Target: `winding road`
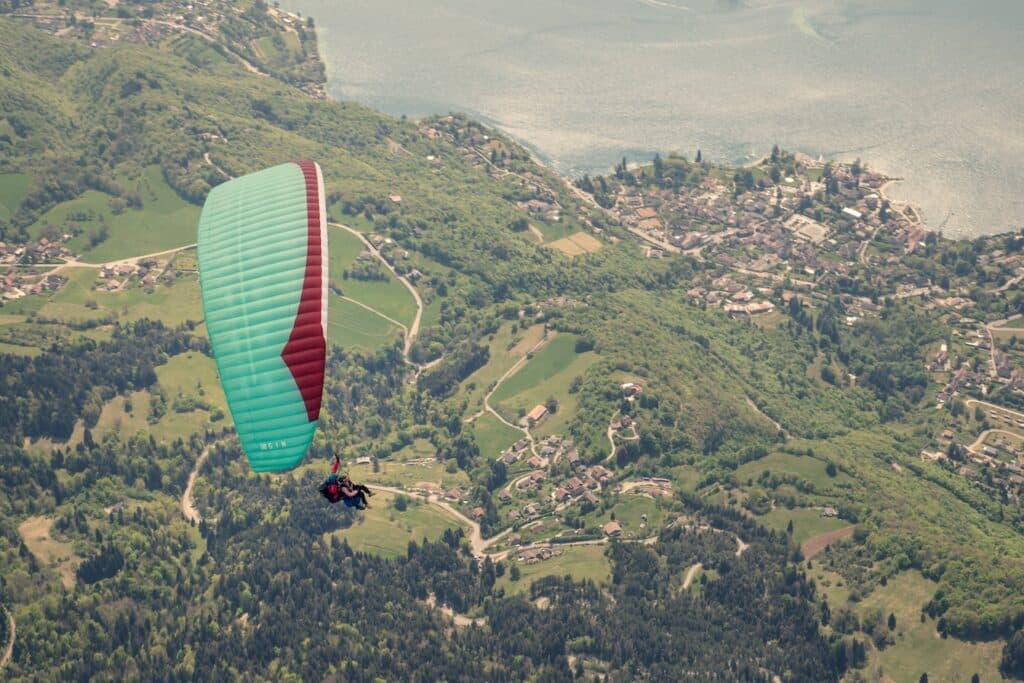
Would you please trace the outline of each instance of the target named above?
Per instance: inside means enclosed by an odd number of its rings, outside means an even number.
[[[209,453],[210,447],[208,444],[203,450],[197,459],[195,464],[189,475],[186,488],[181,499],[181,508],[184,516],[192,522],[198,524],[202,521],[202,517],[194,503],[193,494],[195,482],[199,471]]]

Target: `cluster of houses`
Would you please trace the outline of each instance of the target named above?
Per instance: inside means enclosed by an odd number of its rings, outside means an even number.
[[[95,289],[107,291],[120,291],[126,288],[134,279],[144,286],[152,286],[156,284],[161,276],[160,263],[156,259],[148,258],[135,263],[126,262],[101,266],[99,273],[99,283]],[[176,276],[173,270],[167,270],[162,273],[165,280],[173,282]]]

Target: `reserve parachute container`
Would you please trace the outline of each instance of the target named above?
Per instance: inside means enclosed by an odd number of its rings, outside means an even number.
[[[292,469],[303,459],[316,430],[323,388],[326,351],[327,298],[327,245],[325,200],[321,168],[313,161],[301,161],[277,166],[234,179],[212,189],[204,205],[199,222],[197,248],[204,315],[219,374],[240,440],[254,472],[277,472]]]

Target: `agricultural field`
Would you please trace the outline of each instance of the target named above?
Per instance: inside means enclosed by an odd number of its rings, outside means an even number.
[[[352,527],[334,532],[330,535],[346,540],[353,549],[386,557],[404,556],[410,541],[421,542],[424,538],[436,541],[447,529],[460,527],[458,520],[433,505],[407,496],[408,505],[405,511],[399,511],[394,506],[396,495],[385,491],[379,491],[370,499],[371,509],[365,512],[346,512],[347,508],[339,510],[338,514],[353,514],[357,517]]]
[[[76,582],[76,570],[82,559],[75,555],[71,543],[58,541],[51,536],[51,529],[54,519],[48,516],[35,516],[27,519],[18,527],[18,531],[25,544],[42,566],[51,568],[59,573],[63,584],[66,589],[72,588]]]
[[[584,232],[578,232],[546,244],[551,248],[556,249],[566,255],[571,257],[581,254],[594,252],[600,249],[603,245],[599,240],[588,233]]]
[[[880,668],[884,681],[901,682],[918,680],[922,673],[927,673],[930,681],[969,681],[973,673],[978,673],[982,681],[1003,681],[997,669],[1003,645],[1002,641],[970,643],[950,637],[942,639],[936,631],[936,621],[930,618],[921,621],[921,609],[934,595],[937,585],[914,570],[901,573],[889,580],[887,585],[876,589],[857,605],[856,612],[861,619],[880,616],[884,624],[890,613],[896,617],[896,627],[892,633],[895,643],[873,654],[870,666]]]
[[[164,180],[158,166],[149,166],[135,183],[142,202],[142,209],[126,209],[116,215],[112,207],[113,197],[94,190],[87,191],[80,197],[57,205],[42,216],[29,230],[33,238],[39,238],[48,230],[59,234],[81,232],[66,245],[72,252],[83,255],[84,260],[97,263],[154,253],[195,242],[200,208],[182,200]],[[106,239],[90,248],[89,242],[94,233],[99,234],[104,223],[108,231]]]
[[[336,345],[349,350],[358,350],[369,353],[389,345],[402,335],[400,328],[376,314],[352,302],[333,295],[329,295],[327,336],[329,345]]]
[[[591,580],[600,584],[609,582],[611,575],[610,563],[605,555],[606,544],[595,545],[561,546],[563,555],[532,564],[510,560],[520,571],[519,581],[512,582],[509,571],[497,580],[496,587],[504,589],[507,594],[517,594],[527,592],[534,581],[543,577],[571,575],[575,580]]]
[[[491,400],[491,405],[510,422],[517,423],[521,412],[528,411],[538,404],[545,404],[551,397],[557,401],[559,407],[555,414],[547,416],[533,432],[540,436],[564,432],[566,426],[576,412],[577,400],[569,391],[573,378],[581,376],[596,358],[594,352],[576,353],[575,346],[577,339],[574,335],[561,334],[541,349],[521,368],[498,387]]]

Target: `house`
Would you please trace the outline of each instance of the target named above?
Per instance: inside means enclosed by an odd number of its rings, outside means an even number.
[[[833,507],[829,506],[822,509],[822,517],[838,517],[839,514],[837,509]]]
[[[589,490],[585,490],[583,494],[584,499],[592,504],[597,504],[598,500],[597,496]]]
[[[569,496],[568,492],[565,488],[560,486],[555,491],[553,494],[553,498],[555,502],[562,502],[568,498]]]
[[[512,498],[510,493],[508,489],[505,489],[500,492],[498,497],[500,501],[506,503],[511,502]]]
[[[534,455],[529,458],[528,463],[531,467],[535,468],[539,468],[544,466],[545,462],[541,457]]]
[[[648,219],[657,218],[657,213],[655,209],[651,207],[643,207],[636,210],[636,217],[641,220]]]
[[[575,476],[566,481],[566,489],[569,495],[573,497],[577,497],[581,495],[585,489],[583,481]]]
[[[402,203],[402,196],[396,193],[393,193],[389,195],[389,200],[394,203]]]
[[[858,220],[862,218],[862,214],[861,212],[849,207],[842,208],[842,213],[853,218]]]
[[[457,488],[450,488],[444,495],[446,499],[453,500],[457,500],[461,498],[462,494],[461,490]]]
[[[525,426],[531,427],[535,425],[547,414],[547,410],[544,405],[538,404],[521,420],[521,423],[525,423]]]
[[[477,506],[472,511],[472,515],[474,519],[479,520],[483,518],[485,514],[484,508]]]
[[[621,385],[621,389],[625,397],[631,397],[642,393],[643,389],[641,385],[631,382],[626,382]]]
[[[611,521],[603,525],[602,529],[606,536],[611,537],[616,537],[620,535],[622,531],[622,527],[618,521]]]
[[[500,461],[507,466],[512,464],[518,460],[519,453],[513,450],[507,450],[500,456]]]
[[[368,465],[372,463],[371,457],[367,456],[361,456],[355,460],[355,464],[360,465]]]

